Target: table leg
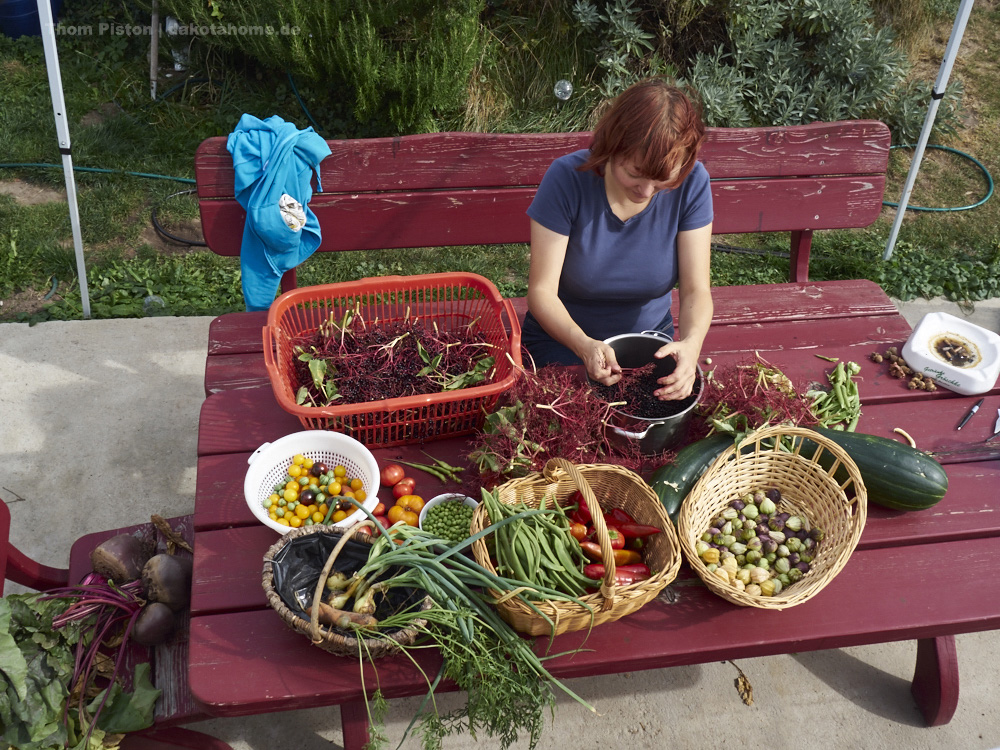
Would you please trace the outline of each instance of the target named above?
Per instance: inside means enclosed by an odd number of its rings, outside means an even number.
[[[344,750],[362,750],[369,741],[369,724],[366,703],[362,700],[342,704],[340,708]]]
[[[951,720],[957,707],[959,692],[959,674],[955,636],[942,636],[918,640],[916,665],[911,692],[928,726],[938,726],[946,724]]]

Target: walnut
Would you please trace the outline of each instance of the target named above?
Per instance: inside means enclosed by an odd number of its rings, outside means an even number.
[[[922,389],[922,381],[918,380],[914,378],[909,381],[908,386],[910,390]]]
[[[883,356],[877,352],[873,352],[870,356],[871,361],[878,363],[883,363]]]
[[[891,376],[897,378],[903,378],[907,376],[902,366],[895,362],[890,365],[888,371]]]

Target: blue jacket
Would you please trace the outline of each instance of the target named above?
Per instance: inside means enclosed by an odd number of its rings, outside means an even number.
[[[247,310],[266,310],[274,300],[283,274],[297,266],[314,252],[322,241],[318,219],[308,206],[312,193],[311,178],[315,173],[319,190],[319,163],[331,153],[326,141],[310,128],[301,131],[278,116],[272,116],[263,121],[245,113],[227,142],[227,148],[232,155],[235,173],[235,197],[247,213],[241,249],[242,287]],[[278,204],[284,194],[301,203],[306,223],[299,229],[291,229],[283,217]]]

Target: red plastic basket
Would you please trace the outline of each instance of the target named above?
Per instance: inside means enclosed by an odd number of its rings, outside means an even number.
[[[510,300],[505,300],[489,280],[476,274],[455,272],[423,275],[374,277],[351,282],[300,288],[281,295],[270,307],[267,325],[263,330],[265,364],[278,404],[297,417],[306,429],[327,429],[346,433],[368,446],[394,446],[467,434],[479,429],[503,392],[510,388],[521,372],[520,325]],[[465,329],[474,323],[486,341],[496,347],[494,372],[486,384],[445,392],[323,407],[297,405],[295,398],[296,387],[294,338],[317,331],[323,321],[342,318],[346,312],[357,308],[367,321],[395,322],[418,316],[424,323],[450,332]]]

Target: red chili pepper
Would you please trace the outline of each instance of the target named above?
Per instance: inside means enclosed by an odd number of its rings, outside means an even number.
[[[611,542],[611,548],[617,550],[624,549],[625,543],[625,537],[616,527],[607,527],[608,535]]]
[[[621,524],[616,527],[626,538],[642,538],[661,533],[661,529],[655,526],[634,523],[630,524]]]
[[[618,526],[621,524],[634,524],[635,520],[625,511],[619,508],[614,508],[604,514],[604,518],[607,524],[613,526]]]
[[[600,545],[594,542],[589,541],[581,541],[580,545],[585,555],[590,559],[596,562],[603,562],[603,557],[601,551]]]
[[[576,490],[570,497],[567,504],[570,505],[576,504],[576,508],[570,515],[571,521],[581,524],[585,526],[589,525],[592,519],[590,511],[586,501],[580,490]]]
[[[636,564],[616,567],[615,580],[616,585],[626,585],[648,579],[652,575],[648,566],[644,564]],[[599,563],[585,565],[583,571],[585,576],[594,580],[603,580],[606,571],[604,565]]]

